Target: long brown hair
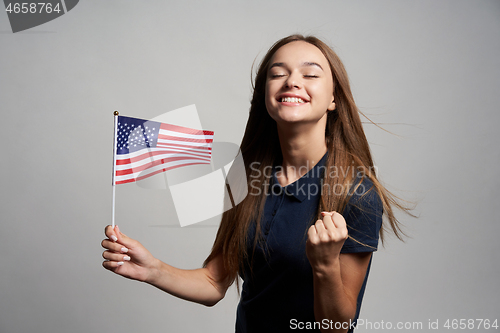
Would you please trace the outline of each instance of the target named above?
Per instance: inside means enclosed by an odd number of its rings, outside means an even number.
[[[321,211],[333,211],[342,212],[346,206],[353,188],[354,173],[346,170],[364,170],[363,174],[373,182],[373,188],[381,198],[388,227],[401,240],[403,235],[398,221],[393,213],[393,206],[408,211],[397,199],[381,185],[376,176],[369,146],[361,124],[360,112],[354,101],[346,71],[341,61],[334,51],[322,41],[313,36],[291,35],[280,40],[271,47],[261,62],[256,75],[249,117],[240,148],[243,158],[247,175],[248,195],[239,205],[223,214],[222,219],[211,253],[204,262],[204,266],[218,255],[222,255],[225,270],[228,275],[224,277],[233,283],[242,267],[242,263],[249,258],[247,239],[250,225],[255,224],[256,236],[253,241],[255,249],[260,233],[260,219],[263,210],[271,167],[280,160],[282,155],[275,121],[269,116],[265,104],[265,90],[268,70],[272,56],[283,45],[296,41],[304,41],[317,47],[328,61],[333,76],[336,110],[328,112],[325,136],[328,153],[326,164],[326,171],[334,168],[342,170],[333,177],[324,177],[324,187],[328,190],[322,191],[317,217],[312,217],[315,222]],[[384,227],[379,233],[383,242]],[[331,189],[343,188],[339,193]]]

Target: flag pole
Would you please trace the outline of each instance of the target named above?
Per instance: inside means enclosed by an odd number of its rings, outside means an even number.
[[[118,111],[114,111],[114,129],[113,150],[113,166],[112,171],[113,169],[112,180],[112,227],[114,230],[115,224],[115,185],[116,165],[117,143],[117,139],[118,117],[119,113]]]

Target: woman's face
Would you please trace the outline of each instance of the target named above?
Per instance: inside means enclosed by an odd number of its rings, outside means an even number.
[[[313,123],[326,122],[327,111],[335,109],[333,93],[333,80],[328,61],[319,49],[314,45],[301,41],[295,41],[280,47],[271,59],[267,75],[266,88],[266,107],[271,117],[278,123]]]

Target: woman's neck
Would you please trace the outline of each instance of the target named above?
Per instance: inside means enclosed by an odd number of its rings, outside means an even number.
[[[278,126],[278,132],[283,159],[280,172],[277,173],[276,176],[281,186],[285,186],[294,182],[308,172],[312,167],[318,163],[327,151],[325,139],[325,130],[323,126],[315,126],[311,127],[302,125],[292,126],[287,125],[285,128]]]

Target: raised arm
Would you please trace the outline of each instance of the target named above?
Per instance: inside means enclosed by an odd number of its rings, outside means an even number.
[[[333,321],[333,325],[329,324],[321,328],[321,332],[347,332],[351,321],[355,318],[357,298],[364,280],[372,253],[357,253],[339,254],[348,234],[346,223],[342,215],[336,212],[330,213],[322,213],[323,219],[316,222],[309,230],[306,252],[312,267],[313,273],[314,295],[314,311],[316,321],[321,322],[325,320],[329,323]],[[335,329],[336,321],[339,326]]]
[[[173,267],[155,258],[142,244],[120,232],[119,227],[106,226],[105,235],[109,238],[102,240],[102,246],[107,250],[103,252],[103,267],[124,277],[148,283],[176,297],[208,306],[212,306],[222,299],[231,283],[226,277],[221,257],[216,257],[208,263],[206,267],[192,270],[186,270]]]

